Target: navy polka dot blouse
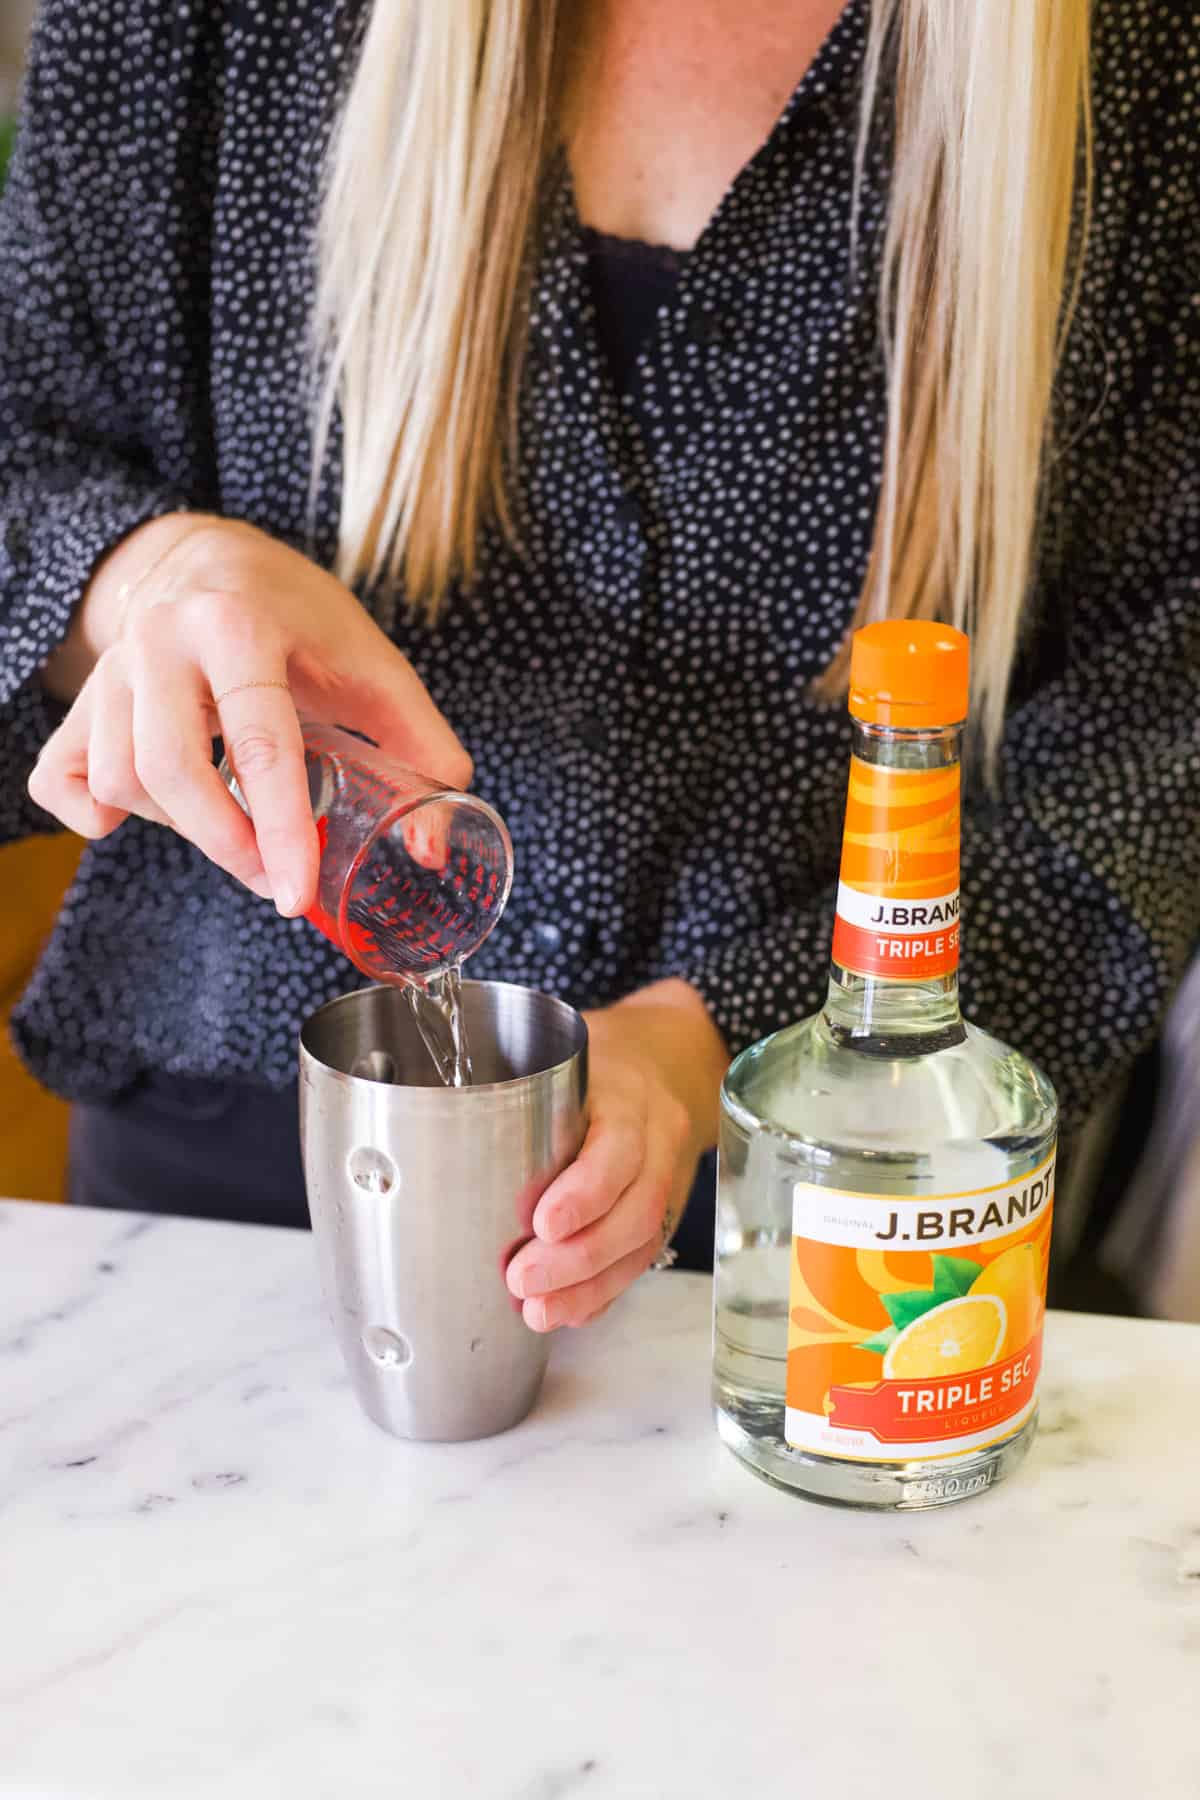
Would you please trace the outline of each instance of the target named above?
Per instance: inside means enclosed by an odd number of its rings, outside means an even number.
[[[489,531],[475,590],[454,593],[435,629],[400,614],[393,631],[476,758],[478,788],[508,819],[519,860],[510,911],[472,967],[596,1006],[668,973],[695,983],[733,1050],[818,1006],[826,979],[848,747],[845,712],[816,706],[807,689],[843,637],[864,577],[877,497],[884,409],[872,249],[887,197],[887,145],[871,156],[863,203],[864,255],[849,260],[851,182],[867,0],[852,0],[765,146],[737,178],[653,319],[620,391],[601,352],[587,248],[564,167],[551,174],[540,230],[522,413],[518,551]],[[57,719],[37,680],[100,556],[144,520],[181,507],[219,510],[303,546],[311,439],[303,370],[317,169],[363,9],[315,0],[44,0],[16,162],[0,215],[0,826],[9,837],[47,826],[24,796],[30,766]],[[1075,1120],[1152,1032],[1200,925],[1200,223],[1200,19],[1191,0],[1099,0],[1096,10],[1096,190],[1091,252],[1061,374],[1035,623],[1011,703],[999,792],[971,799],[964,815],[964,996],[969,1014],[1042,1062]],[[90,849],[15,1023],[20,1049],[38,1074],[68,1096],[104,1099],[151,1070],[287,1083],[302,1018],[356,977],[305,921],[283,921],[170,832],[135,819]],[[324,481],[317,556],[329,560],[336,533],[336,451]]]

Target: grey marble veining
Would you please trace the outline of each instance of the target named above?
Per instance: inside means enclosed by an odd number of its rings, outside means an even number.
[[[1200,1328],[1070,1317],[1051,1320],[1042,1435],[1024,1471],[994,1493],[943,1512],[865,1517],[806,1505],[755,1483],[716,1444],[707,1412],[709,1286],[701,1277],[653,1276],[595,1329],[558,1340],[542,1405],[517,1432],[479,1444],[437,1447],[393,1443],[356,1413],[321,1311],[308,1239],[296,1233],[0,1204],[0,1800],[274,1799],[606,1800],[610,1797],[964,1795],[970,1800],[1197,1800],[1200,1764]]]

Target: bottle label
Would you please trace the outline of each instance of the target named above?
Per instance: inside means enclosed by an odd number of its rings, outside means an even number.
[[[1017,1432],[1033,1409],[1040,1367],[1054,1187],[1054,1154],[1018,1181],[969,1193],[937,1196],[866,1195],[797,1182],[794,1189],[785,1427],[786,1442],[803,1451],[867,1462],[952,1458],[976,1452]]]
[[[957,970],[959,950],[960,767],[916,771],[879,768],[852,757],[832,953],[835,962],[851,973],[911,980],[944,976]]]

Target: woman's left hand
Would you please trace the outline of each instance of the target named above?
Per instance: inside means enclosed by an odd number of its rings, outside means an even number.
[[[524,1321],[536,1331],[583,1325],[598,1316],[662,1253],[681,1218],[700,1154],[715,1143],[719,1088],[728,1060],[725,1046],[696,990],[680,980],[668,980],[642,990],[610,1008],[588,1015],[590,1125],[579,1156],[544,1192],[533,1215],[534,1238],[514,1256],[507,1270],[508,1289],[523,1302]]]

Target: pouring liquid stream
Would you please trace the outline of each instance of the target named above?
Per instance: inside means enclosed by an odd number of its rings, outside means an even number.
[[[473,1071],[461,995],[461,966],[454,963],[423,977],[410,975],[405,982],[405,991],[419,1032],[443,1083],[453,1088],[472,1085]]]
[[[461,997],[461,961],[444,961],[425,974],[414,965],[433,954],[454,955],[455,946],[438,909],[440,868],[412,862],[408,838],[402,832],[398,838],[382,837],[372,847],[347,910],[346,931],[352,942],[369,947],[369,962],[385,982],[403,988],[423,1042],[443,1083],[453,1088],[472,1085],[472,1067]],[[311,915],[318,927],[338,940],[324,918]]]

